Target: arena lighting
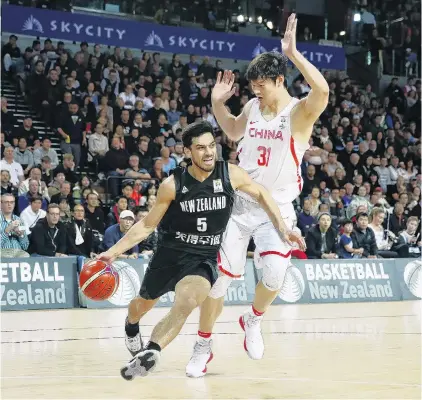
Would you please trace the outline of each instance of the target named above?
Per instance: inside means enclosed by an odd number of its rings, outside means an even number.
[[[240,24],[241,23],[245,22],[245,17],[241,14],[237,16],[237,20]]]
[[[346,32],[344,30],[339,32],[339,36],[345,36]]]
[[[249,17],[249,22],[253,23],[251,22],[253,22],[253,17]]]
[[[257,22],[260,24],[261,24],[263,20],[262,16],[258,16],[257,18]]]
[[[359,13],[354,13],[353,20],[355,22],[360,22],[361,20],[361,14]]]
[[[273,25],[272,21],[268,21],[266,24],[267,28],[271,30],[273,29]]]

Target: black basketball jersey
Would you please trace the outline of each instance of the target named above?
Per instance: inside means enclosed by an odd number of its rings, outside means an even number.
[[[170,247],[188,252],[213,256],[218,250],[221,244],[223,235],[230,216],[234,199],[234,191],[230,182],[227,162],[217,161],[213,172],[205,181],[199,182],[188,172],[188,168],[177,167],[174,171],[174,178],[176,190],[176,197],[165,214],[158,228],[159,237],[158,246]]]

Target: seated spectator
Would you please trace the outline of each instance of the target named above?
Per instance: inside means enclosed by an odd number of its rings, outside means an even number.
[[[306,244],[307,248],[306,253],[309,259],[328,259],[337,258],[336,249],[336,242],[337,232],[331,227],[332,217],[327,213],[321,213],[318,218],[318,223],[315,227],[310,228],[306,236]]]
[[[63,154],[63,163],[58,165],[55,169],[54,171],[54,175],[57,175],[59,173],[63,173],[65,176],[66,181],[71,182],[69,183],[74,184],[78,181],[78,177],[75,172],[75,168],[76,168],[74,160],[74,156],[72,154],[66,153],[68,154]]]
[[[395,236],[398,236],[401,231],[405,229],[406,229],[406,218],[404,212],[404,208],[402,204],[398,203],[396,204],[395,204],[393,212],[390,216],[387,221],[388,224],[387,229],[392,232]]]
[[[98,194],[94,192],[90,192],[87,196],[85,207],[85,218],[89,221],[91,226],[94,231],[98,231],[102,236],[105,230],[104,213],[102,209],[99,204]]]
[[[319,211],[319,205],[321,204],[320,195],[320,189],[317,187],[313,187],[311,192],[310,199],[311,208],[310,209],[310,215],[314,217],[316,217],[318,215]]]
[[[104,126],[98,123],[95,128],[94,134],[90,135],[88,139],[88,161],[90,162],[96,159],[105,157],[106,154],[109,150],[108,138],[104,133]]]
[[[20,217],[24,224],[26,229],[26,233],[29,237],[33,229],[38,221],[46,217],[46,211],[42,210],[43,200],[39,195],[35,195],[30,198],[30,204],[21,212]]]
[[[66,181],[64,181],[60,186],[60,193],[56,194],[51,197],[51,202],[59,205],[63,197],[67,199],[67,203],[69,204],[71,208],[73,208],[75,202],[72,195],[71,190],[71,186],[70,182]]]
[[[42,175],[41,170],[37,167],[33,167],[35,168],[32,168],[29,174],[29,178],[23,181],[19,186],[19,195],[23,195],[27,193],[29,190],[29,183],[31,180],[35,180],[39,183],[38,188],[38,194],[49,202],[50,198],[46,185],[42,180]]]
[[[46,217],[38,221],[32,231],[30,239],[29,252],[32,256],[40,256],[61,257],[66,256],[66,228],[59,222],[60,218],[60,210],[58,204],[51,203],[48,207]]]
[[[155,160],[151,176],[152,179],[156,179],[160,182],[161,182],[166,178],[168,177],[168,174],[163,171],[163,163],[161,159],[156,159],[158,160]]]
[[[69,255],[89,257],[93,258],[93,233],[92,228],[88,220],[85,219],[85,212],[84,207],[80,204],[76,204],[73,210],[73,218],[66,226],[67,251]]]
[[[303,209],[301,213],[300,213],[298,217],[297,226],[300,230],[302,234],[302,236],[306,237],[307,233],[312,227],[316,225],[316,220],[310,213],[311,207],[311,203],[309,199],[305,199],[303,203]]]
[[[54,195],[60,193],[60,188],[62,183],[65,182],[65,177],[64,173],[60,172],[56,174],[53,181],[49,184],[48,192],[50,196],[50,198]]]
[[[34,165],[34,160],[32,152],[27,148],[27,143],[25,138],[20,138],[18,142],[18,147],[14,149],[14,160],[20,164],[21,164],[25,176],[26,176]]]
[[[14,160],[14,151],[13,147],[6,147],[4,151],[4,157],[0,163],[0,170],[8,170],[11,176],[10,180],[13,186],[17,187],[24,179],[24,172],[22,167],[19,163]]]
[[[85,198],[84,193],[87,192],[94,192],[98,194],[92,187],[93,184],[89,177],[85,175],[81,175],[79,182],[75,185],[72,191],[72,196],[75,202],[75,204],[84,204],[85,202]]]
[[[135,200],[133,198],[133,185],[132,181],[123,181],[122,188],[122,195],[126,198],[128,206],[127,209],[132,210],[137,205]]]
[[[1,195],[8,193],[13,194],[16,192],[16,189],[15,189],[10,181],[10,172],[7,170],[2,170],[1,173]]]
[[[21,127],[17,128],[13,135],[13,145],[16,147],[20,138],[24,138],[26,140],[28,148],[31,150],[37,143],[39,146],[39,139],[38,130],[34,129],[32,125],[33,121],[31,116],[25,116],[23,121],[23,125]]]
[[[186,113],[182,113],[179,117],[179,121],[172,125],[172,130],[175,134],[178,129],[182,129],[182,132],[188,125],[187,119],[187,115]]]
[[[26,253],[29,244],[28,239],[23,221],[17,216],[12,213],[15,206],[15,199],[13,195],[9,193],[4,193],[1,197],[0,233],[1,239],[1,255],[3,258],[18,257],[27,257],[29,253]]]
[[[1,97],[1,120],[2,132],[4,132],[9,142],[12,142],[13,137],[12,136],[12,135],[15,125],[18,125],[18,122],[13,112],[8,109],[8,103],[6,98],[5,97]]]
[[[104,164],[108,169],[108,177],[123,177],[128,164],[129,159],[129,155],[126,150],[121,148],[119,138],[114,137],[112,140],[110,150],[105,154]],[[109,190],[112,196],[112,197],[116,197],[118,193],[119,183],[120,185],[119,179],[110,178],[109,181]]]
[[[169,175],[171,171],[177,167],[176,161],[171,157],[170,156],[170,151],[168,147],[163,147],[160,152],[161,158],[161,159],[163,166],[162,168],[163,172]]]
[[[177,141],[174,147],[174,151],[171,155],[171,156],[176,162],[177,167],[184,159],[185,157],[184,152],[184,148],[183,143]]]
[[[132,211],[124,210],[120,215],[120,219],[118,223],[114,224],[108,228],[105,233],[104,238],[102,249],[104,251],[106,251],[118,242],[129,230],[133,225],[135,221],[135,217]],[[139,249],[137,245],[120,256],[118,258],[134,259],[138,258]]]
[[[348,219],[352,219],[357,213],[357,211],[358,207],[362,205],[366,206],[367,210],[369,211],[371,207],[371,206],[370,202],[366,199],[367,194],[366,190],[364,186],[360,186],[357,191],[357,195],[354,195],[352,200],[346,210],[346,214]]]
[[[129,154],[133,154],[137,152],[140,138],[140,133],[139,128],[135,127],[131,127],[130,135],[124,138],[125,142],[125,148]]]
[[[60,222],[64,224],[64,225],[70,222],[72,218],[71,208],[69,202],[68,198],[63,196],[64,197],[61,197],[59,201],[60,217]]]
[[[392,244],[393,244],[392,240],[396,237],[389,232],[389,231],[384,229],[383,225],[385,218],[385,213],[383,209],[378,207],[372,209],[370,216],[370,222],[368,226],[374,232],[376,243],[378,250],[378,255],[383,258],[395,258],[399,256],[397,252],[391,250]]]
[[[123,211],[128,210],[128,202],[125,196],[120,196],[117,200],[116,204],[113,206],[106,218],[106,228],[107,228],[114,224],[119,223],[120,219],[119,216]]]
[[[23,194],[18,197],[18,212],[21,213],[26,208],[30,205],[31,198],[34,197],[39,197],[40,187],[41,183],[37,180],[33,179],[29,181],[29,189],[27,193]],[[42,208],[43,210],[47,210],[48,202],[46,199],[41,196],[42,202]]]
[[[153,160],[151,154],[149,150],[149,142],[148,140],[144,138],[145,139],[141,139],[138,145],[138,149],[137,153],[139,157],[139,164],[140,166],[148,171],[151,171],[153,167]]]
[[[54,170],[59,164],[58,156],[56,151],[55,150],[51,148],[51,140],[46,136],[44,136],[41,147],[35,150],[34,150],[33,154],[34,158],[34,164],[38,166],[42,164],[42,159],[45,157],[49,157],[49,158],[51,165],[51,169]]]
[[[363,248],[359,248],[355,249],[353,246],[353,241],[351,237],[351,233],[353,232],[353,222],[350,220],[343,220],[342,226],[343,228],[343,233],[340,237],[339,242],[339,249],[338,253],[340,258],[344,259],[348,259],[362,256],[363,252]]]
[[[168,122],[172,127],[178,122],[180,118],[181,112],[177,110],[177,101],[173,99],[169,101],[169,110],[167,113]]]
[[[130,156],[129,161],[129,168],[126,169],[124,176],[129,178],[138,179],[151,179],[150,175],[146,169],[141,167],[139,161],[139,156],[136,154],[134,154]]]
[[[421,252],[421,248],[422,244],[421,240],[418,241],[421,235],[416,235],[416,233],[419,223],[418,217],[409,217],[406,224],[406,230],[401,232],[398,238],[397,244],[394,245],[393,250],[397,251],[401,249],[400,256],[405,258],[410,257],[420,258]]]
[[[368,226],[369,219],[367,213],[360,213],[356,215],[356,226],[353,231],[351,235],[353,242],[353,248],[359,249],[363,248],[362,258],[377,258],[378,250],[374,233]]]

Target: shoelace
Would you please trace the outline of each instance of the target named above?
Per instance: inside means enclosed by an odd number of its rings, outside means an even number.
[[[245,325],[246,325],[250,328],[252,328],[259,327],[259,331],[261,330],[260,325],[262,318],[257,316],[253,314],[249,314],[247,320],[246,318],[246,322],[244,318]]]
[[[201,342],[196,342],[195,346],[194,347],[194,352],[192,356],[191,360],[194,361],[198,360],[199,357],[205,354],[207,354],[211,352],[211,343]]]
[[[137,346],[137,348],[140,343],[140,339],[138,335],[134,337],[129,337],[127,338],[129,346],[132,347],[133,345],[133,347]]]

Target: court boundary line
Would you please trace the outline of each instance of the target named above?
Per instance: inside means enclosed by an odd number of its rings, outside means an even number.
[[[363,385],[383,386],[400,387],[408,387],[421,388],[422,384],[416,384],[393,382],[363,381],[359,380],[332,380],[303,377],[262,377],[240,376],[229,376],[227,375],[221,376],[214,374],[210,374],[207,376],[214,378],[223,380],[256,381],[285,381],[331,383]],[[23,379],[27,380],[30,379],[34,380],[49,379],[53,380],[58,379],[117,379],[122,379],[120,375],[89,375],[85,376],[71,375],[44,376],[1,376],[0,380],[18,380]],[[162,380],[169,379],[182,380],[180,379],[187,380],[193,379],[187,377],[184,375],[179,376],[173,375],[149,375],[148,379]]]

